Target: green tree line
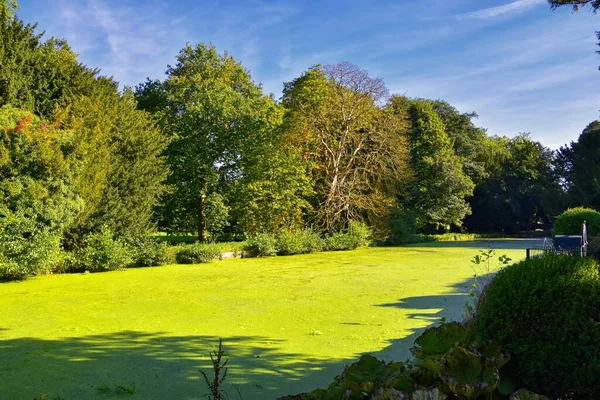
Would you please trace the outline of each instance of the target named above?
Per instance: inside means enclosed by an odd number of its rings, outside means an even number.
[[[384,82],[349,62],[313,66],[283,86],[281,98],[265,94],[243,66],[227,53],[219,53],[213,45],[186,45],[163,79],[149,79],[133,88],[120,89],[117,82],[80,63],[65,39],[45,38],[34,25],[19,20],[14,1],[2,0],[0,10],[0,239],[0,266],[5,270],[31,264],[31,274],[51,269],[63,252],[79,249],[91,233],[109,232],[127,243],[139,243],[154,232],[195,234],[199,241],[242,238],[256,233],[309,228],[324,233],[344,232],[352,221],[367,224],[380,242],[394,242],[409,234],[449,231],[508,232],[538,228],[569,206],[578,204],[600,209],[600,129],[597,120],[585,129],[579,139],[555,152],[523,133],[513,138],[490,136],[476,124],[477,113],[463,113],[444,100],[411,98],[389,93]]]

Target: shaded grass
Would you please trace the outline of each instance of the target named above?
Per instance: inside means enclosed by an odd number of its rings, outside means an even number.
[[[209,353],[222,337],[230,368],[226,384],[238,385],[244,399],[268,399],[288,393],[296,393],[327,385],[343,366],[364,352],[375,352],[381,358],[404,360],[416,333],[442,317],[459,319],[473,273],[469,261],[478,251],[476,247],[439,246],[372,248],[353,251],[255,259],[225,260],[207,264],[187,266],[180,265],[103,273],[47,276],[0,285],[0,398],[28,399],[45,392],[49,398],[60,396],[66,400],[116,397],[115,387],[135,387],[135,393],[126,397],[144,399],[199,399],[206,393],[198,368],[210,372]],[[524,250],[502,250],[514,259],[523,258]],[[111,393],[100,393],[98,387],[111,388]],[[235,389],[225,386],[235,398]]]

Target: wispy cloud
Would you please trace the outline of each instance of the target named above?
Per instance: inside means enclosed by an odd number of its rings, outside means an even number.
[[[600,61],[594,53],[598,17],[590,13],[551,12],[545,0],[429,0],[425,2],[399,2],[391,0],[379,0],[366,9],[360,0],[344,0],[296,2],[285,0],[216,0],[167,2],[160,0],[36,0],[22,4],[29,14],[25,21],[40,21],[40,28],[55,36],[66,38],[84,64],[100,68],[103,74],[113,76],[123,85],[135,85],[147,77],[162,78],[167,64],[173,64],[178,51],[187,43],[213,43],[220,52],[226,51],[250,70],[253,78],[263,84],[264,92],[281,93],[282,83],[292,81],[311,65],[349,61],[384,79],[393,92],[416,97],[442,98],[466,112],[477,111],[482,118],[478,122],[493,134],[513,135],[521,131],[530,131],[534,138],[554,147],[575,138],[584,126],[598,116],[600,85],[597,68]]]
[[[458,15],[454,17],[460,20],[461,19],[489,19],[512,14],[523,12],[536,6],[542,4],[547,3],[546,0],[516,0],[516,1],[500,6],[483,9]]]

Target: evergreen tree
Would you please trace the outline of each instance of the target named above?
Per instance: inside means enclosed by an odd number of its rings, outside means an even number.
[[[463,172],[461,160],[454,152],[443,123],[434,110],[431,103],[423,100],[415,100],[410,102],[409,111],[412,127],[410,133],[411,162],[415,177],[410,204],[417,215],[417,223],[422,227],[430,226],[436,229],[447,228],[451,225],[461,226],[463,218],[471,212],[466,198],[472,195],[474,186],[472,180]]]

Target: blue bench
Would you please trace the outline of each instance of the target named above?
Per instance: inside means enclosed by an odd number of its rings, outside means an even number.
[[[582,235],[557,235],[554,239],[554,246],[555,250],[560,251],[567,251],[572,252],[577,251],[581,251],[582,243]]]

